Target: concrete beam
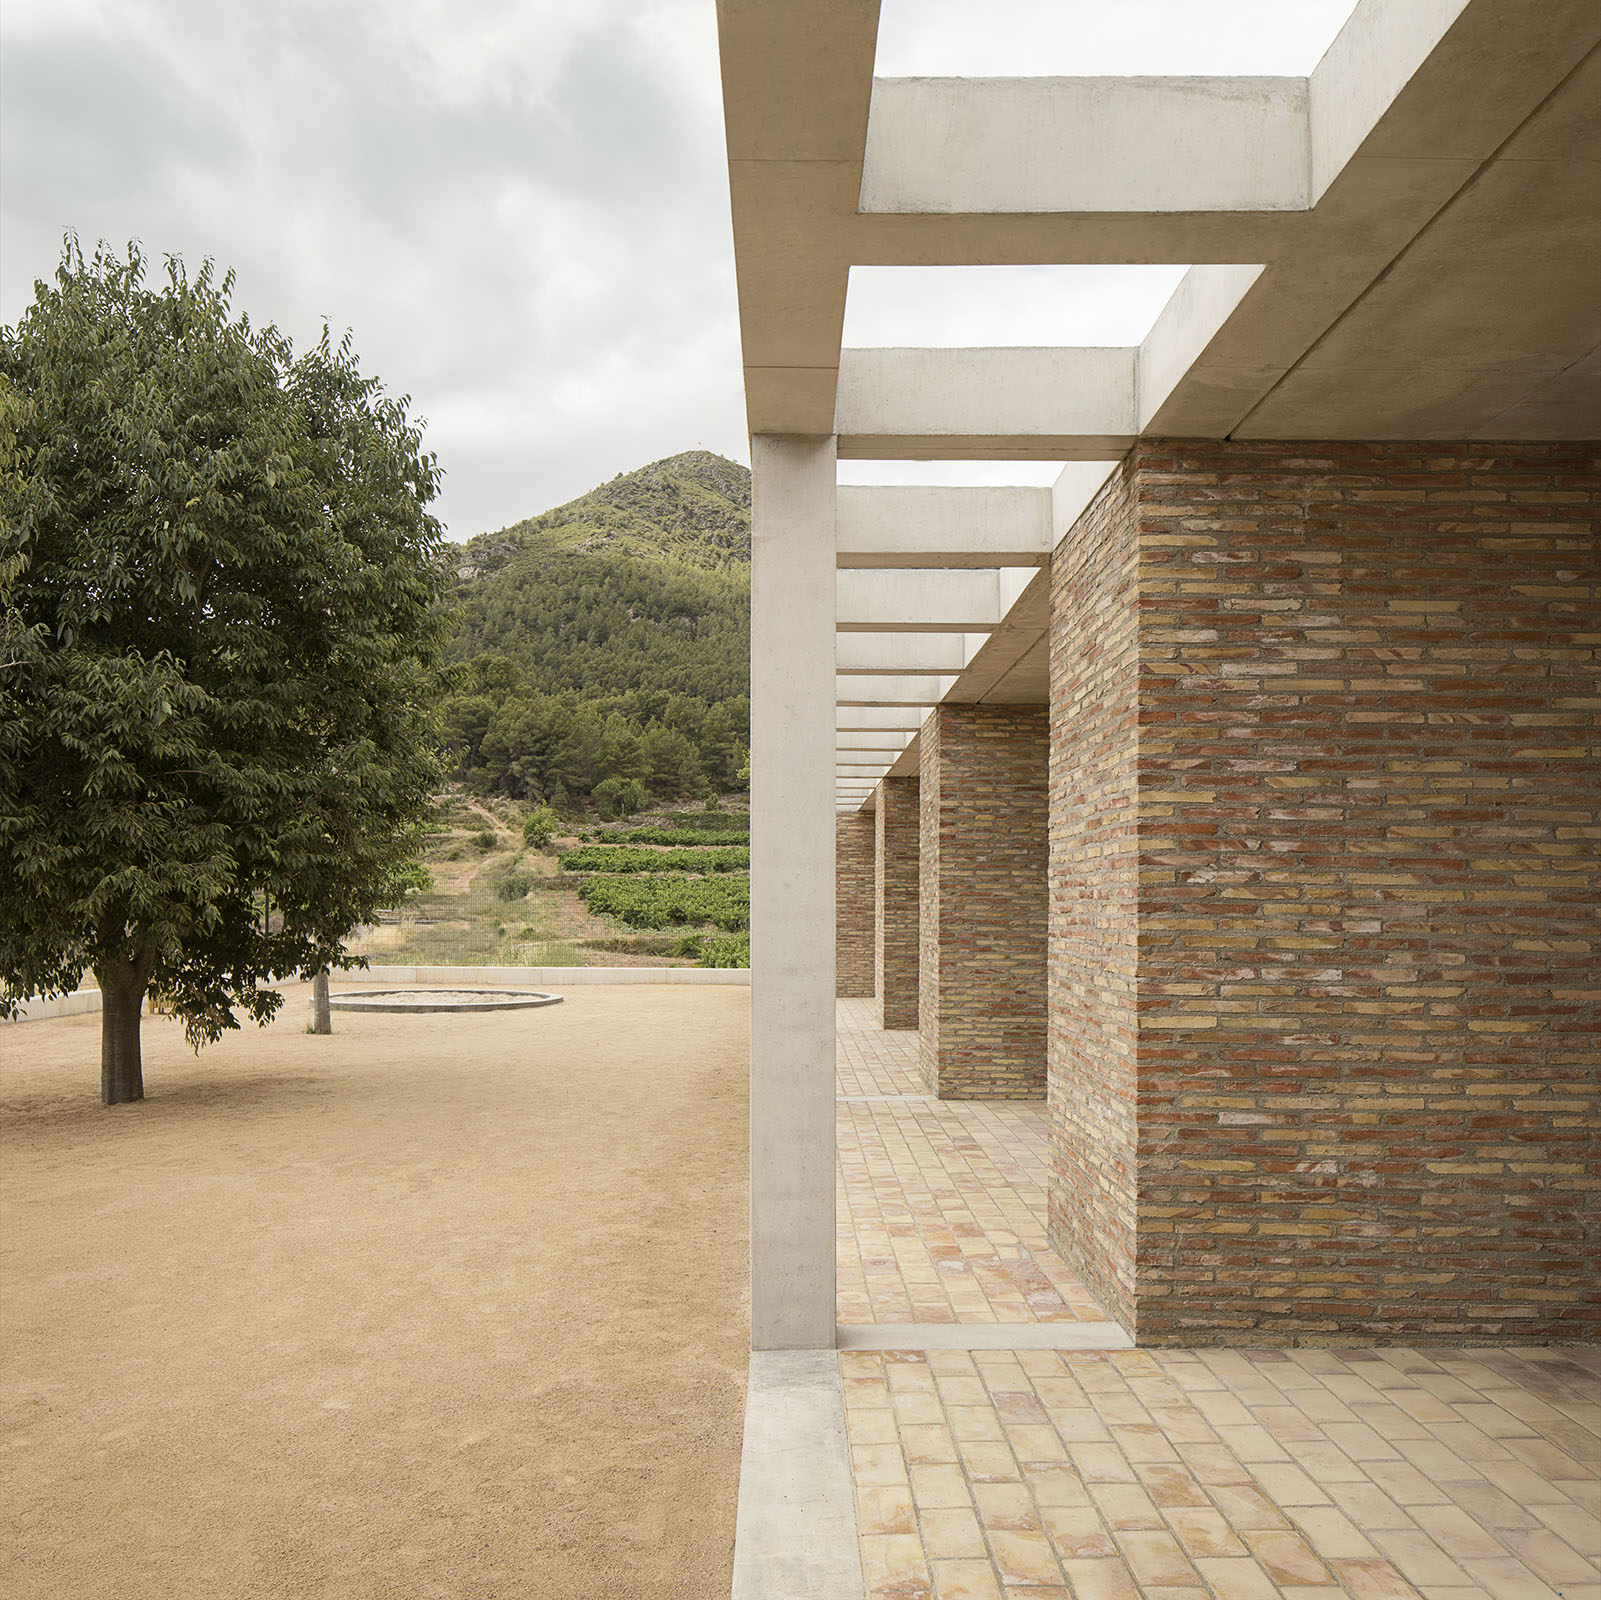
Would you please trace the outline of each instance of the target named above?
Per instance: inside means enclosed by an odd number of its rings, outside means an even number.
[[[837,672],[890,674],[955,673],[963,669],[987,636],[987,632],[973,634],[890,632],[843,632],[836,635],[835,663]]]
[[[1131,213],[1293,211],[1309,206],[1312,160],[1308,84],[1303,78],[1040,77],[877,79],[873,85],[863,168],[861,209],[866,212],[959,214]]]
[[[899,753],[915,735],[911,730],[899,731],[837,731],[836,736],[836,749],[856,749]]]
[[[837,560],[839,567],[916,568],[1021,566],[1046,560],[1055,544],[1051,490],[1023,487],[942,487],[842,486],[838,489]]]
[[[1003,348],[841,350],[835,424],[841,458],[923,459],[964,458],[1109,460],[1122,457],[1137,435],[1136,347]]]
[[[1036,572],[1035,567],[983,569],[850,568],[837,572],[837,628],[841,632],[955,633],[988,631],[999,626],[1011,606]]]
[[[836,675],[836,706],[874,707],[879,706],[914,706],[929,708],[938,703],[957,680],[955,676],[883,677]]]
[[[892,730],[916,733],[925,719],[927,712],[912,706],[856,705],[839,705],[836,711],[836,729],[843,731],[875,731]]]

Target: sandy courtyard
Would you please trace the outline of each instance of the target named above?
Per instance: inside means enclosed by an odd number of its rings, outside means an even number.
[[[0,1196],[4,1202],[0,1591],[11,1600],[242,1600],[246,1597],[497,1600],[724,1596],[728,1593],[746,1362],[746,989],[572,986],[563,1005],[534,1011],[416,1017],[336,1014],[332,1039],[305,1035],[306,990],[294,988],[275,1026],[236,1034],[194,1059],[171,1021],[145,1020],[146,1103],[108,1110],[98,1104],[98,1016],[0,1027]]]

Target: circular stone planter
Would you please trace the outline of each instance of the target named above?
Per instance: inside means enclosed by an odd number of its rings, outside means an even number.
[[[541,991],[453,988],[378,989],[370,992],[346,991],[330,995],[329,1004],[332,1011],[394,1013],[475,1012],[542,1007],[561,1003],[563,996]]]

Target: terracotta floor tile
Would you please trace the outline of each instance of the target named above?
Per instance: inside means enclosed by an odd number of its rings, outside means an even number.
[[[1601,1518],[1577,1504],[1568,1503],[1560,1505],[1539,1505],[1532,1508],[1544,1523],[1555,1531],[1579,1553],[1594,1561],[1601,1557]]]
[[[1002,1590],[988,1559],[941,1560],[933,1563],[932,1568],[936,1600],[1003,1600]]]
[[[981,1483],[973,1485],[973,1497],[981,1525],[987,1533],[994,1530],[1017,1531],[1037,1531],[1041,1526],[1040,1512],[1028,1487],[1021,1483]]]
[[[1250,1554],[1221,1511],[1211,1508],[1171,1507],[1165,1510],[1167,1522],[1190,1558],[1238,1558]]]
[[[1200,1558],[1196,1565],[1219,1600],[1278,1600],[1277,1591],[1268,1575],[1252,1558]]]
[[[1218,1486],[1229,1485],[1248,1486],[1254,1481],[1249,1471],[1222,1445],[1186,1444],[1179,1447],[1181,1459],[1197,1479],[1210,1490]]]
[[[1455,1497],[1407,1462],[1374,1462],[1367,1465],[1368,1474],[1393,1500],[1403,1507],[1421,1504],[1445,1504]]]
[[[1092,1504],[1087,1487],[1072,1467],[1063,1463],[1024,1462],[1022,1466],[1023,1478],[1029,1485],[1039,1506],[1087,1506]]]
[[[1288,1513],[1316,1554],[1326,1559],[1335,1558],[1363,1559],[1377,1557],[1380,1553],[1343,1512],[1332,1507],[1296,1507]]]
[[[1511,1557],[1490,1560],[1469,1559],[1462,1564],[1472,1580],[1495,1600],[1556,1600],[1555,1591],[1521,1562]],[[1565,1584],[1562,1590],[1562,1600],[1572,1600],[1569,1586]]]
[[[1258,1488],[1243,1486],[1218,1486],[1211,1490],[1213,1500],[1234,1529],[1241,1531],[1290,1527],[1288,1520]]]
[[[1384,1555],[1414,1586],[1429,1585],[1463,1586],[1469,1582],[1467,1575],[1422,1528],[1411,1530],[1376,1530],[1372,1536]]]
[[[915,1425],[902,1428],[898,1434],[908,1463],[955,1463],[958,1459],[956,1443],[948,1429],[941,1423],[937,1425]]]
[[[1148,1494],[1140,1486],[1114,1483],[1096,1483],[1088,1486],[1093,1500],[1107,1524],[1115,1530],[1160,1528],[1164,1525],[1161,1516]]]
[[[999,1531],[989,1535],[995,1566],[1003,1583],[1016,1586],[1031,1585],[1061,1585],[1062,1570],[1044,1533]]]
[[[1454,1504],[1445,1506],[1427,1506],[1414,1509],[1417,1524],[1452,1558],[1459,1560],[1465,1557],[1492,1559],[1512,1553],[1484,1526],[1460,1507]]]
[[[894,1487],[907,1483],[907,1469],[898,1444],[854,1446],[851,1451],[853,1473],[858,1486],[879,1487]]]
[[[1414,1525],[1419,1509],[1415,1506],[1410,1514],[1400,1506],[1375,1483],[1365,1482],[1329,1485],[1329,1496],[1360,1530],[1390,1527],[1406,1527]]]
[[[1090,1507],[1045,1506],[1040,1509],[1044,1528],[1060,1558],[1064,1560],[1110,1558],[1118,1556],[1118,1546],[1096,1510]]]
[[[860,1534],[914,1534],[918,1532],[910,1488],[886,1488],[860,1487],[857,1493],[858,1523]]]
[[[1298,1533],[1288,1530],[1251,1531],[1245,1535],[1245,1541],[1252,1554],[1277,1584],[1316,1585],[1332,1581],[1327,1569],[1306,1541]]]
[[[1547,1582],[1564,1590],[1569,1584],[1601,1581],[1601,1572],[1555,1533],[1543,1529],[1534,1531],[1506,1533],[1505,1540],[1511,1553],[1539,1577]]]
[[[924,1558],[920,1539],[913,1535],[864,1535],[860,1541],[864,1581],[870,1597],[893,1596],[895,1600],[922,1600],[931,1595],[930,1575]]]
[[[973,1482],[1020,1481],[1022,1476],[1020,1469],[1008,1445],[983,1441],[962,1442],[958,1446],[962,1463]]]
[[[1252,1472],[1266,1495],[1276,1504],[1282,1506],[1305,1506],[1326,1505],[1330,1503],[1328,1494],[1294,1463],[1287,1460],[1282,1462],[1251,1463]]]
[[[914,1464],[909,1469],[912,1493],[920,1513],[933,1509],[954,1509],[970,1510],[972,1505],[971,1493],[965,1476],[959,1466],[923,1466]]]
[[[1133,1469],[1115,1444],[1090,1444],[1070,1442],[1067,1448],[1072,1462],[1087,1483],[1122,1483],[1135,1484],[1137,1480]]]
[[[1155,1586],[1180,1587],[1195,1585],[1200,1579],[1176,1539],[1166,1531],[1128,1531],[1117,1534],[1117,1541],[1125,1561],[1143,1591]]]
[[[1210,1502],[1205,1492],[1193,1476],[1183,1467],[1163,1464],[1136,1464],[1136,1475],[1157,1505],[1165,1509],[1176,1507],[1208,1507]]]
[[[951,1559],[987,1559],[987,1548],[976,1514],[968,1509],[925,1509],[921,1511],[920,1522],[926,1557],[932,1561]]]
[[[1071,1559],[1062,1561],[1062,1568],[1076,1600],[1139,1600],[1139,1591],[1129,1570],[1119,1558],[1106,1559]]]
[[[1352,1600],[1416,1600],[1417,1592],[1387,1560],[1336,1560],[1330,1564],[1336,1577]]]

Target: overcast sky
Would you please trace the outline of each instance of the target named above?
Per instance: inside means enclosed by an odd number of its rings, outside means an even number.
[[[0,10],[0,321],[13,322],[57,263],[63,231],[219,262],[238,270],[237,304],[309,342],[323,320],[352,330],[365,367],[413,398],[448,476],[440,510],[455,538],[508,524],[658,457],[699,446],[747,461],[712,0],[5,0]],[[1352,5],[1340,0],[884,0],[877,70],[886,74],[1309,71]],[[1001,296],[969,273],[877,273],[854,280],[847,327],[853,343],[1123,342],[1147,328],[1173,274],[1160,269],[1017,270]]]

